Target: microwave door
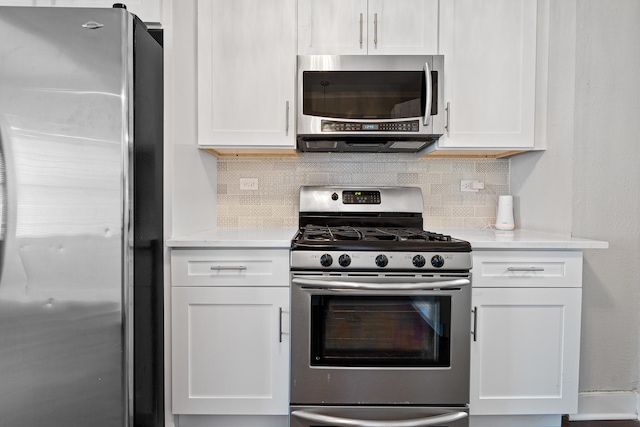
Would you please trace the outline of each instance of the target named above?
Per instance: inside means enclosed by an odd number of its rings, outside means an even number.
[[[433,95],[432,81],[430,67],[428,62],[425,62],[424,67],[424,72],[426,84],[426,92],[424,114],[424,120],[423,122],[424,126],[429,126],[430,122],[432,101]]]

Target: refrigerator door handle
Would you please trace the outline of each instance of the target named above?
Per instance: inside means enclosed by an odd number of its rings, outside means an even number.
[[[0,278],[1,280],[5,259],[5,251],[8,229],[8,223],[7,219],[8,213],[8,197],[7,174],[7,158],[8,136],[7,132],[5,131],[6,127],[4,121],[0,117]]]

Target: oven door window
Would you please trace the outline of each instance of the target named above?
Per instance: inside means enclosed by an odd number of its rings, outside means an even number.
[[[451,296],[362,296],[312,296],[311,305],[311,361],[311,366],[384,367],[450,367],[450,357]]]
[[[394,119],[417,118],[425,116],[426,82],[423,71],[305,71],[303,75],[303,114],[320,117],[350,119]],[[437,100],[437,73],[432,71],[432,78],[434,94],[432,99]],[[431,111],[437,111],[437,106],[431,105]]]

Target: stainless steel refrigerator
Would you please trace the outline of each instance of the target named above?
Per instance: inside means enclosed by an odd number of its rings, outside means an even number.
[[[24,7],[0,7],[0,266],[0,427],[163,426],[163,351],[162,122],[163,87],[161,33],[148,30],[141,21],[124,9]]]

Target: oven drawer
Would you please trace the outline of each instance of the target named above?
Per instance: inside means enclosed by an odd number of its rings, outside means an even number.
[[[289,286],[289,249],[261,249],[233,250],[225,249],[187,250],[172,250],[171,256],[172,280],[172,286]]]
[[[473,287],[524,287],[528,288],[545,287],[581,287],[582,281],[582,251],[486,251],[478,250],[473,252]]]

